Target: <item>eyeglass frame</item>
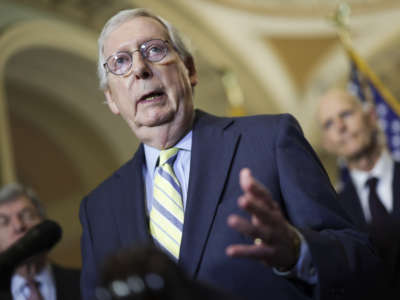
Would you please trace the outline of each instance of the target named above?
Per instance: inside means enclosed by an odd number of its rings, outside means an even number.
[[[146,60],[150,62],[158,62],[165,58],[168,54],[169,48],[167,45],[166,50],[166,51],[164,56],[157,60],[148,60],[148,59],[143,53],[142,46],[145,46],[143,45],[152,41],[162,41],[165,46],[165,44],[169,44],[171,43],[167,40],[159,39],[150,39],[140,44],[138,48],[132,51],[119,51],[115,52],[109,56],[107,58],[103,64],[104,70],[105,68],[106,73],[111,73],[114,75],[119,76],[123,76],[129,73],[131,70],[133,66],[133,55],[135,52],[139,52],[142,57]],[[131,62],[130,66],[125,73],[121,74],[117,74],[112,71],[108,64],[109,59],[117,55],[119,53],[125,53],[129,55],[131,60]]]

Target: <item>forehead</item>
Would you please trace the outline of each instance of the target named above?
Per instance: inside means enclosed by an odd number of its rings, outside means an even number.
[[[143,17],[141,16],[127,21],[123,23],[109,34],[106,39],[104,45],[104,52],[106,56],[122,48],[127,47],[132,47],[137,48],[138,45],[148,40],[153,38],[164,39],[168,39],[168,33],[165,27],[161,23],[154,19],[149,17]]]
[[[333,93],[325,96],[321,101],[319,108],[319,119],[323,121],[327,119],[338,115],[345,110],[354,109],[361,109],[361,106],[356,103],[354,98],[350,95],[346,93]]]
[[[28,197],[24,196],[18,196],[18,197],[11,201],[0,204],[0,214],[6,214],[4,215],[12,214],[21,210],[28,207],[34,208],[34,206],[32,202]]]

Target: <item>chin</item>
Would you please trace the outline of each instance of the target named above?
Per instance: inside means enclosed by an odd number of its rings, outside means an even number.
[[[141,126],[151,127],[155,127],[163,125],[170,122],[174,119],[174,114],[172,113],[168,114],[166,114],[158,115],[147,118],[141,122],[138,122],[142,125]]]

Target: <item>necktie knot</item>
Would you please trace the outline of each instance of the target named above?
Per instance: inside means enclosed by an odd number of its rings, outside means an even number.
[[[378,178],[374,177],[370,177],[366,182],[367,187],[368,186],[370,191],[372,191],[376,190],[376,187],[378,182]]]
[[[29,295],[27,299],[30,300],[43,300],[43,297],[41,293],[40,292],[40,282],[31,277],[27,278],[26,279],[26,285],[25,285],[29,290]]]
[[[177,154],[179,150],[179,148],[171,148],[160,151],[159,160],[159,165],[161,166],[165,164],[166,163],[170,163],[168,164],[172,165],[173,161],[176,157]]]
[[[36,288],[36,289],[40,287],[40,282],[39,282],[34,279],[30,278],[31,279],[27,280],[26,285],[27,287],[32,288]]]

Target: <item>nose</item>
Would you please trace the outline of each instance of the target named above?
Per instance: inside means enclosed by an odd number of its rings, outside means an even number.
[[[337,118],[336,123],[335,121],[336,126],[335,126],[338,132],[344,132],[346,129],[346,125],[344,121],[345,120],[340,119],[342,118]]]
[[[136,79],[147,79],[151,77],[152,73],[151,69],[146,60],[138,50],[137,52],[133,53],[132,56],[132,67],[133,75],[134,75]]]
[[[23,232],[27,230],[27,226],[24,221],[17,217],[12,219],[12,227],[15,233],[19,233]]]

